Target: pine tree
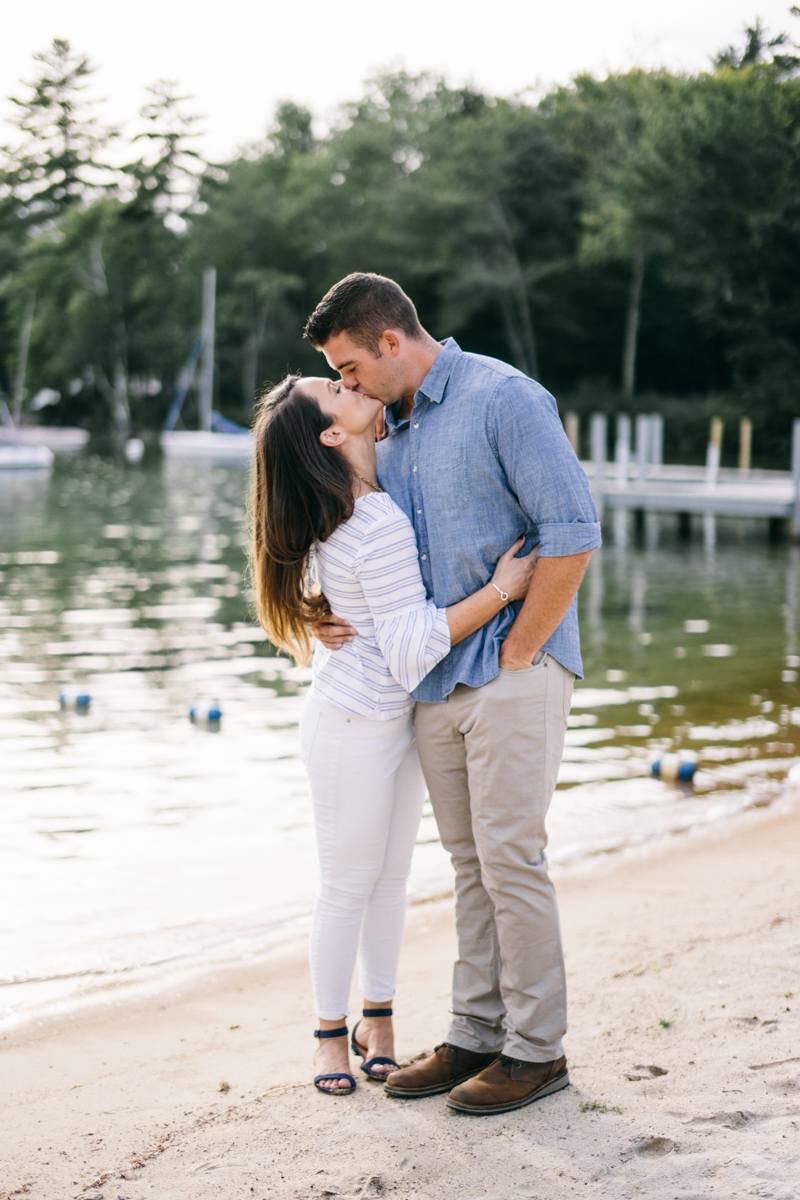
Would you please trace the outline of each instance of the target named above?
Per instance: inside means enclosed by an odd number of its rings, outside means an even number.
[[[113,184],[100,153],[117,134],[116,130],[103,126],[93,113],[94,103],[82,95],[94,70],[87,57],[73,54],[68,41],[55,39],[50,50],[33,56],[39,67],[37,77],[25,85],[29,90],[28,96],[8,98],[17,110],[11,120],[23,136],[17,145],[3,147],[0,165],[0,196],[9,201],[26,228],[35,232],[48,227],[66,211],[83,201],[87,196],[107,189]]]

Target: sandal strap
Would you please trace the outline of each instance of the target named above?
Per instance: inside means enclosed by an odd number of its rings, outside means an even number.
[[[314,1030],[314,1037],[322,1039],[327,1038],[331,1038],[347,1036],[348,1030],[346,1025],[344,1026],[330,1030]]]
[[[389,1017],[393,1016],[393,1008],[391,1007],[382,1008],[362,1009],[362,1014],[364,1018],[377,1017]]]
[[[361,1068],[364,1071],[368,1072],[370,1068],[376,1065],[391,1065],[399,1070],[400,1068],[398,1063],[392,1058],[384,1056],[376,1056],[364,1063]]]
[[[339,1090],[347,1094],[353,1092],[356,1088],[356,1081],[354,1077],[346,1072],[335,1072],[335,1073],[316,1075],[313,1080],[314,1086],[319,1090],[326,1093],[335,1095],[337,1090]],[[330,1080],[336,1080],[343,1079],[349,1081],[349,1089],[327,1089],[318,1087],[320,1082]]]

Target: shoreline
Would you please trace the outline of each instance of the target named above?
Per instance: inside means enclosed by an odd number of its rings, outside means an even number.
[[[106,972],[86,970],[75,975],[0,983],[0,997],[6,988],[40,988],[94,976],[95,983],[17,1009],[7,1005],[5,1015],[0,1016],[0,1036],[61,1018],[65,1019],[131,999],[132,1004],[203,980],[206,976],[254,963],[268,963],[277,954],[304,955],[311,918],[310,910],[266,926],[270,932],[256,949],[243,953],[232,948],[243,937],[256,937],[252,928],[242,928],[224,944],[157,962],[135,965]],[[550,874],[557,886],[561,882],[586,875],[593,876],[616,870],[621,864],[672,853],[680,838],[691,840],[723,837],[767,812],[779,815],[792,809],[795,792],[786,788],[767,804],[756,801],[732,813],[626,842],[582,851],[550,863]],[[440,901],[452,901],[453,888],[440,887],[434,892],[409,896],[409,911]],[[255,928],[265,928],[263,918]]]
[[[561,867],[554,872],[561,907],[570,995],[569,1089],[519,1112],[481,1119],[459,1117],[444,1108],[443,1098],[395,1102],[365,1081],[350,1098],[321,1097],[310,1086],[313,1026],[306,958],[295,945],[250,962],[225,965],[146,995],[119,992],[91,1008],[42,1019],[2,1033],[5,1140],[13,1147],[0,1176],[0,1199],[21,1194],[36,1200],[199,1197],[301,1198],[382,1194],[436,1200],[521,1196],[643,1196],[649,1200],[767,1192],[784,1200],[800,1196],[795,1157],[800,1119],[800,939],[800,796],[789,793],[769,807],[595,863]],[[397,1001],[397,1049],[402,1058],[430,1048],[444,1036],[454,944],[452,901],[440,899],[410,906]]]

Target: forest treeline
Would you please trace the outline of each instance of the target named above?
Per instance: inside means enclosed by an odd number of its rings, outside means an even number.
[[[133,139],[103,125],[88,97],[92,65],[61,40],[35,59],[35,76],[11,102],[19,137],[0,152],[0,417],[111,429],[152,430],[161,426],[199,332],[202,271],[212,264],[217,270],[216,410],[246,424],[255,392],[291,369],[319,372],[324,362],[300,337],[305,318],[330,284],[352,270],[374,270],[395,277],[416,301],[423,323],[436,337],[455,336],[464,348],[508,359],[551,389],[564,409],[580,413],[658,411],[665,415],[667,458],[700,459],[712,414],[725,418],[727,454],[733,454],[738,416],[752,418],[755,462],[787,466],[791,419],[800,412],[800,65],[787,34],[770,37],[758,22],[700,74],[637,70],[600,79],[584,74],[533,103],[450,87],[437,75],[382,74],[319,135],[311,113],[292,103],[280,105],[264,140],[223,165],[205,162],[196,150],[197,122],[172,84],[154,86]],[[191,391],[181,418],[191,427],[197,416]]]

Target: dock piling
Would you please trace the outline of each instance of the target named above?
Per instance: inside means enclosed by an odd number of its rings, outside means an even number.
[[[793,423],[792,440],[792,470],[793,492],[793,504],[790,533],[793,541],[800,539],[800,419],[795,419]]]
[[[629,416],[622,414],[618,414],[616,422],[616,450],[617,484],[618,488],[623,489],[627,488],[628,480],[628,469],[630,454],[630,444],[631,424]]]
[[[650,459],[651,437],[651,421],[648,415],[639,414],[636,418],[636,448],[637,476],[640,481],[644,481],[647,477]]]
[[[651,430],[650,437],[650,463],[657,468],[662,466],[663,462],[663,417],[659,414],[655,413],[650,415]]]
[[[711,422],[710,439],[707,450],[706,469],[706,486],[708,490],[713,490],[717,484],[720,464],[723,423],[720,418],[714,417]]]
[[[573,412],[567,412],[565,416],[565,430],[567,438],[575,454],[579,457],[579,419],[577,414]]]
[[[752,423],[748,418],[744,417],[740,422],[739,457],[739,471],[744,477],[749,474],[751,462]]]
[[[590,441],[591,459],[594,466],[594,490],[600,496],[604,490],[607,447],[607,419],[604,414],[592,414],[590,428]]]

